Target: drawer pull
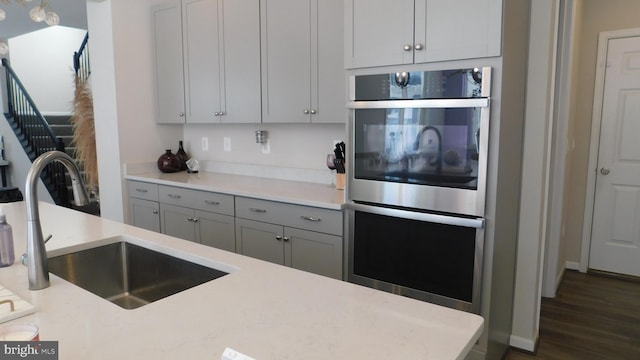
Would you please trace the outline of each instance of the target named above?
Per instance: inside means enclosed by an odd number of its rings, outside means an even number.
[[[134,189],[138,192],[143,193],[147,193],[148,191],[147,189],[139,188]]]
[[[250,208],[249,210],[253,212],[260,213],[266,213],[267,211],[268,210],[257,208]]]
[[[278,235],[277,234],[276,239],[277,241],[281,241],[282,240],[282,236]]]
[[[199,220],[199,218],[193,218],[189,217],[187,220],[190,222],[192,222],[197,223]]]
[[[304,216],[300,216],[301,219],[314,222],[319,222],[322,220],[319,218]]]
[[[205,200],[205,203],[209,205],[220,205],[220,202],[218,201],[209,200]]]
[[[180,199],[181,197],[180,195],[174,194],[168,194],[168,197],[175,199]]]

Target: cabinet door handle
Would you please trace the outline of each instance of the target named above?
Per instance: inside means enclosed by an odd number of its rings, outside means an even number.
[[[308,109],[304,109],[303,112],[305,115],[309,114],[309,110]]]
[[[209,200],[205,200],[204,202],[209,205],[220,205],[220,202],[218,201]]]
[[[412,50],[412,46],[408,44],[407,44],[403,46],[403,50],[406,51],[410,51]]]
[[[290,241],[289,240],[289,238],[285,236],[284,238],[283,236],[283,241],[286,242]]]
[[[134,189],[138,192],[142,193],[146,193],[149,191],[146,189],[138,188]]]
[[[266,213],[267,211],[268,210],[257,208],[250,208],[249,210],[253,212],[260,213]]]
[[[416,44],[415,44],[414,48],[419,51],[423,49],[423,45],[419,43],[418,43]]]
[[[192,221],[195,223],[199,222],[199,218],[192,218]]]
[[[158,214],[158,210],[154,209],[153,212],[153,214]]]
[[[181,111],[179,114],[180,117],[183,117],[184,115],[183,111],[182,113]]]
[[[220,116],[224,116],[225,114],[226,113],[222,111],[217,114]]]
[[[322,219],[318,218],[306,216],[302,215],[304,216],[300,216],[301,219],[314,222],[320,222],[321,220]]]
[[[168,194],[168,197],[175,199],[180,199],[181,197],[180,195],[174,194]]]
[[[219,116],[220,113],[218,112],[214,112],[214,116]]]
[[[278,235],[276,236],[276,240],[281,241],[282,240],[282,236]]]
[[[311,109],[310,112],[312,115],[317,113],[318,112],[314,109]]]

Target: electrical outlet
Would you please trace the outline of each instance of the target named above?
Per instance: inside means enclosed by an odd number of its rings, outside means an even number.
[[[224,147],[224,152],[231,152],[231,141],[230,137],[224,137],[223,143]]]
[[[262,154],[270,154],[270,143],[271,142],[267,141],[261,144],[261,150]]]
[[[202,151],[208,151],[208,137],[202,137],[201,139],[201,143]]]

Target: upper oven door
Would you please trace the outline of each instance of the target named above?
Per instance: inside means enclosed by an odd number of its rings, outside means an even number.
[[[349,133],[352,157],[348,161],[349,171],[348,200],[385,204],[478,216],[483,216],[489,116],[489,100],[486,79],[490,71],[487,67],[480,72],[471,69],[441,72],[357,76],[352,81],[354,101],[349,103],[350,112]],[[374,101],[374,96],[383,98]]]

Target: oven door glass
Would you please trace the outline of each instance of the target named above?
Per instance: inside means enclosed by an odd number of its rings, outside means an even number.
[[[354,178],[359,179],[427,185],[476,190],[478,185],[481,115],[483,107],[457,107],[455,108],[401,108],[355,109],[353,134],[354,138]]]
[[[474,293],[478,288],[474,282],[479,282],[478,267],[482,261],[475,258],[481,253],[481,244],[476,244],[479,230],[475,228],[406,219],[359,211],[354,211],[353,234],[350,246],[350,276],[368,280],[373,287],[408,295],[432,294],[470,304],[474,303]],[[441,305],[452,305],[445,300]],[[468,311],[462,306],[454,306]],[[427,297],[426,300],[439,300]],[[477,309],[477,304],[471,308]]]

